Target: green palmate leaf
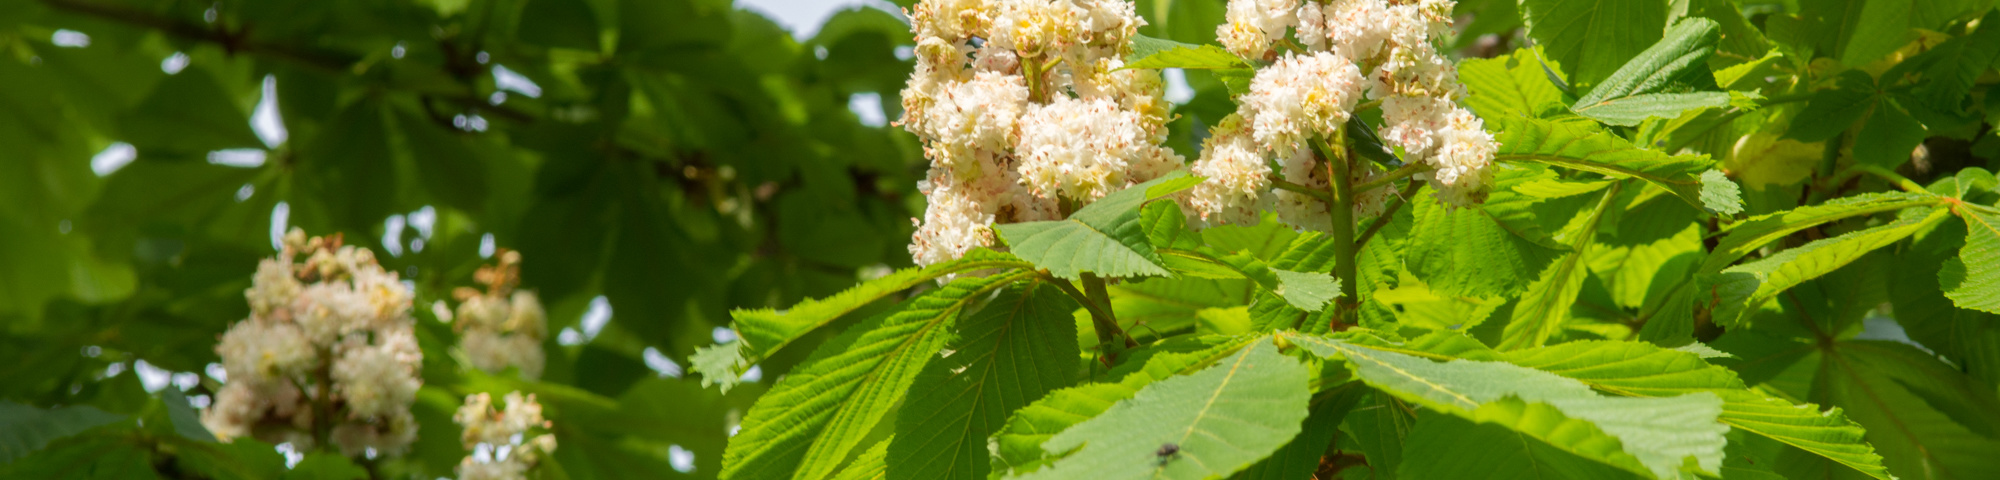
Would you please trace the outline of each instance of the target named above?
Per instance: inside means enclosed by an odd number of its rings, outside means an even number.
[[[1952,209],[1966,222],[1967,230],[1964,246],[1954,260],[1948,261],[1939,272],[1940,286],[1945,289],[1945,295],[1961,308],[2000,313],[2000,212],[1991,208],[1967,204],[1958,204]]]
[[[1531,197],[1547,199],[1554,198],[1561,198],[1599,191],[1616,182],[1612,180],[1569,180],[1554,178],[1544,178],[1524,182],[1511,188],[1514,192]]]
[[[1214,45],[1196,45],[1149,37],[1141,35],[1134,37],[1132,51],[1124,68],[1149,69],[1179,68],[1188,69],[1249,69],[1250,65],[1226,50]]]
[[[1928,82],[1919,84],[1916,93],[1932,108],[1947,111],[1960,111],[1967,99],[1967,95],[1980,74],[2000,59],[2000,29],[1980,28],[1968,34],[1947,41],[1923,55],[1934,58],[1922,74]],[[1980,21],[1982,26],[2000,25],[2000,11],[1989,11]]]
[[[1341,295],[1341,287],[1339,279],[1325,273],[1307,272],[1298,272],[1276,269],[1273,270],[1280,282],[1273,291],[1293,306],[1302,310],[1316,312],[1334,298]]]
[[[1105,480],[1151,478],[1201,479],[1228,475],[1245,468],[1282,447],[1300,431],[1300,422],[1308,416],[1308,367],[1280,353],[1271,342],[1259,338],[1235,355],[1192,375],[1175,377],[1155,382],[1097,416],[1056,434],[1041,446],[1050,454],[1068,454],[1038,470],[1008,478],[1087,478]],[[1169,444],[1175,452],[1156,456]]]
[[[893,436],[878,443],[873,447],[859,455],[855,460],[843,468],[833,479],[838,480],[879,480],[887,478],[887,467],[886,454],[887,448],[896,440]]]
[[[1740,209],[1740,200],[1728,195],[1726,187],[1711,181],[1705,182],[1703,175],[1713,167],[1713,161],[1702,155],[1670,155],[1654,150],[1642,149],[1612,134],[1579,126],[1542,120],[1521,119],[1505,121],[1496,140],[1501,144],[1495,158],[1500,161],[1541,163],[1559,167],[1598,173],[1617,178],[1637,178],[1668,190],[1693,205],[1717,212],[1732,212]]]
[[[1817,205],[1755,217],[1731,227],[1727,234],[1711,252],[1698,270],[1703,275],[1719,273],[1737,260],[1771,242],[1801,230],[1834,221],[1877,213],[1898,211],[1906,208],[1940,204],[1939,197],[1923,193],[1890,192],[1867,194],[1840,198]]]
[[[1094,383],[1055,391],[1014,413],[1002,430],[993,437],[992,472],[1021,472],[1032,471],[1048,464],[1050,460],[1039,445],[1069,427],[1101,414],[1115,404],[1136,394],[1139,388],[1117,383]]]
[[[1126,330],[1134,336],[1152,335],[1157,338],[1194,328],[1202,321],[1203,312],[1234,307],[1248,303],[1250,288],[1244,280],[1217,280],[1201,278],[1182,277],[1178,278],[1154,278],[1139,282],[1127,282],[1109,286],[1112,308],[1120,322],[1131,325]]]
[[[1401,465],[1404,451],[1409,445],[1407,440],[1417,419],[1415,409],[1390,395],[1371,389],[1366,402],[1343,419],[1342,428],[1344,445],[1352,445],[1352,450],[1365,456],[1375,477],[1386,480],[1396,480],[1397,467]]]
[[[152,151],[163,150],[184,153],[196,153],[229,148],[259,148],[265,146],[252,129],[248,117],[230,92],[225,89],[207,67],[186,70],[184,75],[171,75],[155,84],[153,92],[130,113],[118,118],[118,132],[141,150]]]
[[[1974,197],[1980,197],[2000,186],[2000,178],[1996,178],[1992,173],[1976,166],[1959,171],[1956,175],[1940,179],[1929,186],[1927,190],[1937,194],[1967,201],[1976,201]]]
[[[1326,272],[1305,272],[1277,269],[1246,250],[1225,254],[1205,246],[1196,251],[1176,249],[1161,249],[1160,253],[1168,269],[1180,275],[1219,280],[1250,280],[1264,291],[1281,298],[1292,308],[1308,312],[1318,312],[1332,299],[1341,295],[1339,280]]]
[[[1115,383],[1094,383],[1056,390],[1013,413],[1005,425],[989,439],[993,471],[1012,474],[1033,471],[1055,460],[1041,446],[1051,438],[1074,425],[1098,416],[1119,402],[1132,397],[1142,388],[1157,381],[1188,373],[1229,356],[1248,343],[1265,337],[1231,337],[1213,345],[1196,345],[1193,351],[1169,352],[1154,352],[1147,358],[1127,362],[1140,362],[1141,367],[1131,372],[1113,371],[1114,376],[1124,373]]]
[[[950,355],[929,362],[911,385],[911,394],[900,410],[897,425],[898,434],[888,450],[889,478],[934,479],[985,479],[989,469],[986,439],[1004,424],[1008,414],[1052,391],[1073,383],[1079,352],[1074,325],[1069,314],[1079,306],[1051,285],[1015,287],[973,315],[959,322],[957,336],[945,346]]]
[[[1532,283],[1513,310],[1512,319],[1503,332],[1498,348],[1505,350],[1535,347],[1543,345],[1560,330],[1589,273],[1585,265],[1586,256],[1595,241],[1598,225],[1618,194],[1619,187],[1615,185],[1602,195],[1598,204],[1579,227],[1571,240],[1570,250],[1546,268],[1539,279]]]
[[[1369,391],[1359,383],[1351,382],[1314,395],[1311,404],[1311,410],[1302,427],[1302,432],[1289,443],[1272,455],[1231,477],[1236,480],[1286,480],[1308,478],[1316,471],[1329,445],[1337,434],[1343,419]]]
[[[1718,24],[1708,19],[1694,18],[1681,21],[1668,30],[1665,37],[1628,62],[1571,106],[1576,113],[1614,125],[1633,126],[1650,117],[1675,118],[1684,110],[1727,105],[1729,93],[1717,91],[1715,81],[1707,66],[1707,60],[1713,54],[1720,30]]]
[[[1892,97],[1885,96],[1878,99],[1874,110],[1856,135],[1853,154],[1856,161],[1892,169],[1911,160],[1911,151],[1929,135],[1924,125],[1907,112],[1901,102],[1908,97],[1898,96]]]
[[[1895,98],[1901,96],[1885,93],[1868,73],[1857,70],[1849,70],[1842,73],[1835,88],[1816,92],[1798,118],[1810,118],[1816,121],[1794,122],[1787,132],[1786,137],[1806,142],[1824,141],[1852,128],[1857,121],[1862,122],[1856,134],[1854,156],[1860,162],[1891,168],[1908,161],[1910,151],[1927,136],[1924,125],[1913,118]]]
[[[1601,243],[1605,248],[1590,256],[1590,268],[1603,280],[1612,300],[1622,307],[1639,308],[1660,296],[1687,277],[1703,253],[1698,212],[1682,203],[1664,196],[1642,197],[1653,191],[1627,192],[1632,201],[1617,211],[1617,223],[1603,233]]]
[[[1732,328],[1748,326],[1752,315],[1764,304],[1777,295],[1801,283],[1827,274],[1846,265],[1879,248],[1890,245],[1949,218],[1947,210],[1934,208],[1927,211],[1907,214],[1895,222],[1816,241],[1759,260],[1724,269],[1718,278],[1707,279],[1720,303],[1713,312],[1714,320],[1719,324]]]
[[[1670,118],[1690,110],[1729,105],[1734,97],[1729,92],[1704,92],[1666,93],[1648,93],[1610,99],[1597,103],[1575,107],[1578,113],[1610,125],[1635,126],[1649,118],[1660,117]]]
[[[1412,479],[1453,478],[1613,479],[1642,477],[1645,468],[1635,457],[1623,451],[1621,442],[1590,422],[1568,417],[1558,408],[1542,403],[1528,403],[1514,397],[1505,397],[1472,411],[1471,419],[1447,415],[1421,416],[1404,447],[1404,456],[1413,460],[1401,462],[1398,475]]]
[[[1115,192],[1086,206],[1064,220],[996,225],[996,230],[1014,254],[1062,278],[1077,280],[1084,271],[1107,277],[1162,276],[1169,275],[1150,241],[1142,218],[1141,209],[1147,202],[1193,186],[1202,180],[1177,171],[1169,175]]]
[[[2000,317],[1986,312],[1958,308],[1944,293],[1939,278],[1943,265],[1957,258],[1964,244],[1966,225],[1960,222],[1946,222],[1934,230],[1916,234],[1908,247],[1897,249],[1891,276],[1885,281],[1897,324],[1903,327],[1913,341],[1934,350],[1951,363],[1962,366],[1967,375],[2000,386]]]
[[[976,248],[959,259],[922,267],[906,269],[856,286],[830,297],[802,302],[785,311],[767,309],[735,310],[732,314],[739,341],[700,349],[692,362],[696,371],[703,375],[703,384],[720,383],[725,391],[736,383],[743,371],[801,336],[861,307],[893,294],[947,275],[985,269],[1031,268],[1032,264],[1008,254]]]
[[[1201,248],[1203,240],[1201,235],[1189,229],[1183,212],[1175,202],[1156,202],[1146,205],[1142,210],[1142,224],[1149,240],[1158,249],[1168,249],[1195,250]]]
[[[1992,387],[1964,376],[1929,353],[1901,343],[1871,341],[1845,341],[1825,351],[1827,370],[1820,376],[1830,400],[1868,428],[1867,440],[1880,449],[1890,473],[1902,478],[1977,479],[2000,477],[2000,462],[1993,461],[1993,452],[2000,451],[2000,399],[1996,399]]]
[[[1523,0],[1518,3],[1529,34],[1562,69],[1572,84],[1581,87],[1594,86],[1611,75],[1629,60],[1661,39],[1669,17],[1666,2],[1574,2],[1559,0]]]
[[[1488,59],[1467,59],[1459,64],[1460,79],[1470,93],[1462,103],[1484,118],[1497,119],[1506,116],[1532,116],[1540,105],[1547,103],[1563,103],[1562,93],[1542,71],[1534,50],[1523,48],[1505,56]]]
[[[217,439],[200,421],[200,415],[182,392],[177,389],[164,389],[161,394],[160,398],[162,406],[166,409],[169,421],[175,433],[190,440],[207,443],[216,443]]]
[[[1717,46],[1717,54],[1710,58],[1710,65],[1718,69],[1727,66],[1732,66],[1755,61],[1772,51],[1770,43],[1756,25],[1749,21],[1735,3],[1729,0],[1690,0],[1687,15],[1717,22],[1721,31],[1721,40]]]
[[[894,310],[866,320],[819,347],[806,362],[793,370],[757,401],[745,416],[740,432],[732,438],[724,455],[722,479],[816,479],[828,477],[889,410],[901,400],[920,371],[946,343],[949,328],[965,309],[991,292],[1034,275],[1022,273],[960,279],[897,306]]]
[[[1708,170],[1699,175],[1702,186],[1700,190],[1701,204],[1713,209],[1718,213],[1733,215],[1742,212],[1741,187],[1719,170]]]
[[[1595,390],[1626,396],[1667,397],[1696,392],[1711,392],[1721,396],[1724,402],[1720,420],[1736,429],[1766,437],[1847,466],[1877,478],[1888,478],[1880,457],[1870,445],[1861,441],[1865,431],[1836,408],[1825,412],[1811,405],[1798,405],[1749,390],[1733,371],[1704,362],[1697,354],[1636,342],[1584,341],[1505,353],[1506,362],[1582,381]]]
[[[1698,392],[1668,397],[1638,398],[1600,396],[1583,382],[1503,362],[1458,360],[1441,363],[1420,357],[1365,346],[1337,338],[1287,334],[1282,337],[1322,357],[1346,361],[1359,379],[1378,389],[1414,403],[1476,421],[1482,421],[1481,407],[1508,398],[1549,405],[1566,417],[1589,422],[1622,444],[1621,455],[1599,454],[1585,458],[1656,478],[1674,477],[1689,456],[1704,471],[1715,472],[1721,465],[1728,427],[1717,420],[1722,410],[1722,398],[1711,392]],[[1536,431],[1514,430],[1527,435],[1558,430],[1544,423],[1518,423]],[[1592,435],[1552,438],[1536,437],[1545,442],[1565,440],[1589,443],[1594,441]],[[1578,444],[1562,444],[1557,447],[1575,453],[1591,452]],[[1507,416],[1488,416],[1486,420],[1502,420]]]
[[[1423,280],[1434,290],[1448,295],[1479,296],[1512,295],[1525,289],[1559,251],[1539,242],[1540,237],[1498,220],[1509,213],[1531,214],[1532,210],[1525,208],[1503,211],[1500,204],[1494,203],[1475,209],[1451,209],[1427,193],[1420,192],[1410,203],[1414,222],[1405,251],[1404,261],[1412,274]]]
[[[1841,73],[1834,88],[1815,92],[1798,118],[1809,119],[1813,121],[1793,122],[1786,137],[1806,142],[1818,142],[1827,140],[1846,130],[1857,121],[1866,116],[1874,105],[1876,91],[1875,80],[1866,73],[1856,70],[1849,70]]]
[[[52,441],[73,435],[98,426],[123,420],[124,416],[108,413],[91,406],[76,406],[45,409],[0,400],[0,464],[8,463],[43,447]]]
[[[1911,0],[1812,0],[1800,2],[1800,17],[1806,21],[1808,39],[1820,50],[1837,59],[1843,64],[1853,66],[1863,65],[1894,51],[1910,39],[1910,14],[1913,9]]]

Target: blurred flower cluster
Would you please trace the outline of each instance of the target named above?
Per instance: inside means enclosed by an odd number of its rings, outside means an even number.
[[[452,295],[460,301],[454,317],[454,328],[461,333],[460,346],[473,366],[489,373],[496,373],[515,366],[524,379],[539,379],[546,360],[541,344],[547,335],[546,314],[535,292],[517,289],[521,257],[518,252],[504,249],[496,253],[497,263],[477,270],[474,275],[475,282],[485,286],[484,290],[467,287],[455,289]]]
[[[310,237],[296,228],[285,235],[279,255],[261,262],[250,289],[245,294],[252,309],[251,317],[230,327],[216,348],[228,377],[213,404],[202,413],[202,424],[221,438],[248,436],[272,443],[291,443],[305,451],[327,440],[351,457],[372,450],[391,455],[402,451],[416,438],[416,424],[408,409],[422,383],[418,373],[422,358],[413,329],[411,292],[394,273],[383,270],[369,250],[341,245],[341,236]]]
[[[456,469],[459,480],[520,480],[544,458],[556,449],[556,440],[553,434],[542,433],[529,436],[533,429],[547,430],[552,425],[542,417],[542,407],[532,394],[524,396],[518,391],[505,395],[505,409],[496,409],[487,393],[469,395],[453,418],[463,429],[462,442],[470,453]]]

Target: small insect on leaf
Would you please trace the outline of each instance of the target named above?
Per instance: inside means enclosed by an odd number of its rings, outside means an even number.
[[[1159,463],[1163,466],[1177,456],[1180,450],[1178,445],[1173,443],[1165,443],[1154,453],[1158,458]]]

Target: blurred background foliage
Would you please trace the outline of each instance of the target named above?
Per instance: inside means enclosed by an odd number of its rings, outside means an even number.
[[[725,0],[360,0],[356,1],[0,0],[0,254],[0,400],[41,407],[80,404],[139,419],[188,409],[178,390],[199,407],[220,384],[210,377],[217,335],[249,313],[241,293],[286,224],[369,248],[415,286],[427,381],[416,407],[423,437],[407,459],[363,462],[379,476],[438,478],[465,456],[449,416],[467,392],[539,391],[562,438],[557,460],[569,478],[714,476],[732,419],[756,397],[756,386],[722,395],[680,378],[676,362],[714,339],[732,307],[785,305],[835,292],[867,273],[908,265],[909,218],[923,206],[914,189],[926,166],[915,140],[882,120],[899,117],[897,91],[909,73],[907,26],[892,6],[840,10],[807,39]],[[538,291],[550,310],[549,366],[540,384],[480,374],[452,356],[453,332],[428,312],[498,247],[524,253],[524,287]],[[109,442],[73,439],[53,444],[41,463],[82,469],[110,452],[148,462],[163,474],[214,476],[182,438],[136,430]],[[3,468],[60,475],[23,462]]]

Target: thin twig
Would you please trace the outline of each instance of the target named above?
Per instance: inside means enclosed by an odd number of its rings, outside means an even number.
[[[1434,166],[1420,162],[1412,162],[1387,173],[1382,177],[1353,186],[1356,194],[1364,193],[1389,184],[1395,181],[1417,174],[1434,170]]]
[[[1393,220],[1393,216],[1402,206],[1408,202],[1410,196],[1415,195],[1422,185],[1421,183],[1411,182],[1401,191],[1395,200],[1388,206],[1383,211],[1370,226],[1366,228],[1356,241],[1355,248],[1357,252],[1361,251],[1369,240],[1380,230]]]
[[[1326,191],[1295,183],[1284,180],[1276,174],[1271,174],[1269,179],[1274,187],[1284,190],[1307,195],[1327,203],[1331,204],[1332,200]]]

